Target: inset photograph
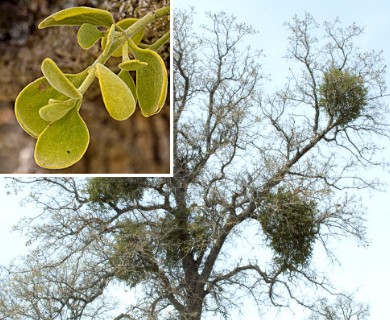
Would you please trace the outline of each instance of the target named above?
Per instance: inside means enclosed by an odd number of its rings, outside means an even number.
[[[171,117],[170,102],[170,1],[148,1],[73,1],[71,5],[63,1],[5,1],[0,4],[1,19],[0,30],[0,67],[2,75],[0,79],[0,174],[89,174],[172,175]]]

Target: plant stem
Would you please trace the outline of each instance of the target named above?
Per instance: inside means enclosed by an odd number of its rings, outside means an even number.
[[[88,71],[88,74],[84,81],[83,82],[78,89],[81,94],[83,94],[87,91],[89,87],[92,83],[96,76],[95,73],[95,69],[97,69],[93,66],[92,65]]]
[[[150,12],[133,24],[127,28],[124,32],[127,38],[130,38],[136,33],[147,26],[149,24],[160,18],[161,18],[170,14],[170,6],[168,6],[155,10],[157,11],[151,12]]]
[[[106,62],[117,49],[120,48],[125,41],[125,39],[122,39],[122,41],[115,41],[108,52],[103,52],[95,61],[92,65],[93,66],[97,64],[98,63],[100,63],[104,65]]]
[[[168,30],[168,32],[164,34],[161,38],[154,42],[152,45],[148,46],[148,49],[155,51],[156,51],[160,48],[167,42],[170,40],[170,33]]]
[[[127,43],[124,43],[122,46],[122,62],[125,62],[130,60],[129,57],[128,47]]]
[[[92,83],[96,76],[95,73],[95,66],[99,63],[103,64],[104,65],[109,58],[110,58],[112,53],[114,52],[122,45],[123,41],[118,41],[113,43],[111,48],[110,48],[109,52],[102,52],[99,56],[89,68],[87,77],[86,78],[83,82],[78,89],[83,95],[88,89]]]

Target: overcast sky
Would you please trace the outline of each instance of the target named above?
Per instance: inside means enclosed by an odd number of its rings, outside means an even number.
[[[216,12],[223,11],[236,15],[239,21],[243,21],[254,26],[260,32],[252,37],[251,46],[264,51],[265,57],[262,61],[265,73],[270,74],[272,80],[271,85],[279,86],[287,75],[287,65],[282,57],[286,54],[287,32],[282,23],[290,20],[296,14],[301,17],[305,11],[314,15],[318,22],[325,20],[333,20],[337,15],[345,25],[355,22],[366,30],[359,43],[364,50],[384,50],[384,56],[388,64],[390,60],[390,1],[380,0],[343,0],[312,1],[308,0],[273,1],[257,0],[196,0],[174,0],[173,7],[186,8],[190,5],[194,5],[197,11],[197,21],[200,22],[204,17],[203,12],[208,11]],[[347,241],[338,243],[335,249],[342,265],[332,266],[326,263],[322,264],[324,271],[328,271],[338,288],[350,291],[358,290],[356,294],[359,301],[369,303],[371,310],[371,320],[387,320],[389,312],[388,301],[390,282],[388,275],[390,268],[390,255],[389,251],[390,237],[389,227],[390,223],[390,210],[389,206],[390,189],[385,192],[374,192],[370,195],[365,193],[361,194],[363,203],[367,208],[367,219],[368,235],[372,244],[367,248],[357,247],[355,243]],[[0,242],[0,264],[7,264],[12,258],[26,250],[24,246],[24,240],[17,234],[10,232],[11,228],[22,216],[31,214],[31,208],[22,208],[19,203],[21,198],[13,195],[6,195],[3,178],[0,178],[0,201],[1,205]],[[276,319],[284,320],[291,319],[304,320],[298,309],[293,312],[283,312],[276,315],[272,313],[261,320]],[[379,177],[385,182],[390,180],[390,174],[385,171],[377,170],[370,173]],[[242,319],[255,320],[261,318],[253,316],[249,305]],[[387,150],[383,157],[390,158],[390,149]],[[390,78],[388,74],[386,83],[390,84]]]

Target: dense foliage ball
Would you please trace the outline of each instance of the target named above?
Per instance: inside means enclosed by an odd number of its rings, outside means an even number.
[[[149,239],[146,225],[129,219],[122,223],[120,232],[116,236],[116,242],[114,246],[110,261],[115,273],[116,278],[126,281],[132,288],[149,277],[151,273],[156,271],[158,267],[155,264],[153,256],[153,245],[151,240]]]
[[[293,269],[299,266],[303,266],[307,265],[311,258],[313,246],[318,232],[318,223],[316,220],[316,203],[313,201],[309,201],[292,192],[279,189],[277,193],[273,194],[269,194],[263,202],[263,208],[259,219],[264,233],[270,245],[274,251],[274,260],[285,269]]]
[[[360,116],[363,109],[367,104],[367,90],[364,85],[362,77],[353,74],[346,70],[340,70],[335,67],[333,67],[324,73],[322,84],[321,84],[319,89],[320,99],[320,107],[329,115],[333,117],[337,120],[339,125],[344,125],[356,119]]]
[[[119,177],[117,178],[93,178],[88,180],[87,187],[87,192],[89,195],[89,200],[98,203],[124,201],[131,201],[140,200],[142,197],[145,185],[146,185],[146,178],[125,178]]]
[[[212,232],[209,220],[204,216],[200,214],[191,214],[191,210],[187,209],[182,212],[175,211],[174,215],[167,215],[160,220],[159,231],[159,239],[161,239],[160,245],[164,250],[165,262],[169,265],[173,265],[180,261],[191,252],[199,253],[207,248]],[[180,219],[181,213],[185,218],[185,222]]]

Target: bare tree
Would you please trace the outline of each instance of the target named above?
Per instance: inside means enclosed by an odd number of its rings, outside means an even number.
[[[321,301],[320,308],[318,312],[312,314],[309,318],[309,320],[363,320],[367,320],[370,314],[368,306],[361,303],[355,303],[352,297],[344,296],[345,297],[339,296],[333,304],[329,303],[328,300]]]
[[[333,253],[328,247],[329,238],[351,236],[364,244],[366,240],[361,206],[349,189],[376,188],[377,183],[359,174],[359,169],[381,164],[374,159],[379,147],[375,142],[377,137],[389,137],[388,127],[384,120],[387,110],[382,98],[385,92],[383,63],[380,53],[360,51],[353,43],[363,30],[355,26],[341,28],[339,22],[327,23],[321,29],[310,15],[292,21],[289,25],[291,32],[288,56],[294,67],[286,87],[268,96],[261,92],[260,54],[244,46],[244,39],[255,32],[252,28],[223,13],[208,15],[209,23],[198,34],[192,24],[192,12],[176,11],[175,15],[174,54],[174,108],[175,176],[171,178],[39,178],[22,181],[34,185],[33,203],[43,210],[38,216],[24,220],[17,226],[31,239],[32,253],[6,270],[2,278],[3,289],[0,293],[0,317],[19,319],[106,319],[112,314],[104,299],[114,284],[120,283],[136,290],[137,298],[112,317],[116,319],[165,319],[198,320],[211,314],[227,319],[233,310],[240,310],[241,296],[251,297],[262,313],[266,306],[284,307],[294,302],[316,311],[323,297],[336,292],[324,274],[312,266],[313,246],[319,242],[331,257]]]

